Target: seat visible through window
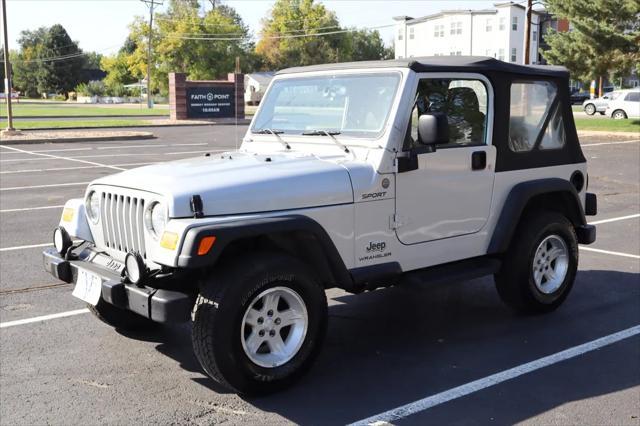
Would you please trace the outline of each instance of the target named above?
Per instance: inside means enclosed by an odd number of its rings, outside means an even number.
[[[408,131],[404,146],[407,149],[417,144],[417,127],[418,117],[426,113],[440,112],[446,114],[449,127],[449,142],[441,147],[464,145],[480,145],[485,143],[487,100],[487,90],[483,83],[477,80],[422,79],[419,83]]]

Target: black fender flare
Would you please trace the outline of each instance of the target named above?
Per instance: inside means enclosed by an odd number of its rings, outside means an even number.
[[[578,231],[589,227],[586,222],[584,210],[577,191],[570,181],[559,178],[547,178],[523,182],[515,185],[508,194],[497,222],[486,254],[498,254],[503,253],[507,250],[526,207],[530,200],[537,196],[549,194],[560,195],[564,201],[563,206],[549,206],[563,212]]]
[[[214,265],[226,247],[237,240],[274,234],[301,231],[311,234],[320,245],[331,270],[331,273],[336,284],[343,288],[347,288],[353,285],[353,281],[340,255],[333,242],[325,230],[318,222],[304,215],[286,215],[280,216],[235,220],[225,222],[205,224],[188,229],[184,238],[177,264],[181,268],[201,268]],[[216,240],[211,250],[205,255],[198,255],[198,246],[201,239],[206,236],[215,236]]]

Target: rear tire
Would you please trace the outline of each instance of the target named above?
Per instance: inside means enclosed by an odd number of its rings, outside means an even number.
[[[217,270],[204,282],[195,304],[192,317],[193,322],[192,339],[194,352],[202,367],[209,376],[224,386],[240,394],[266,394],[282,389],[291,384],[309,369],[318,354],[326,332],[327,320],[327,304],[324,289],[314,278],[305,265],[295,258],[286,255],[267,253],[252,253],[249,266],[246,258]]]
[[[100,299],[96,306],[86,304],[91,313],[101,321],[117,329],[124,330],[139,330],[153,328],[158,326],[158,323],[157,323],[130,311],[119,308]]]
[[[596,110],[596,108],[594,104],[587,104],[584,108],[585,113],[590,116],[595,114]]]
[[[563,303],[572,288],[576,276],[578,261],[578,241],[573,226],[566,217],[559,213],[547,211],[534,211],[523,217],[510,246],[504,257],[501,269],[495,276],[496,287],[501,298],[506,304],[519,313],[543,313],[553,311]]]
[[[626,113],[622,110],[615,110],[612,114],[612,118],[617,120],[622,119],[626,119],[627,117]]]

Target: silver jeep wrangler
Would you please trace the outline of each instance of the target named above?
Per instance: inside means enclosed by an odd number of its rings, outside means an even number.
[[[552,312],[568,297],[578,268],[578,245],[595,241],[595,228],[587,224],[585,215],[596,215],[596,196],[587,192],[588,176],[570,108],[568,71],[557,67],[515,65],[483,57],[435,57],[388,61],[333,64],[281,70],[273,80],[238,151],[142,167],[95,180],[88,187],[84,198],[67,201],[51,248],[44,251],[44,267],[61,280],[75,284],[73,295],[85,301],[100,320],[122,329],[166,322],[191,321],[194,353],[209,376],[237,392],[250,394],[270,392],[288,385],[309,368],[320,349],[327,325],[326,289],[336,287],[355,293],[391,285],[405,285],[440,280],[459,280],[494,274],[498,295],[515,310],[528,313]]]

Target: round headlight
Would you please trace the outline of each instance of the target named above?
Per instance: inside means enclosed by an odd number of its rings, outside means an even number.
[[[95,191],[91,191],[87,197],[86,202],[86,207],[87,213],[89,217],[94,223],[98,222],[100,214],[100,200],[99,196]]]
[[[153,234],[156,239],[160,237],[162,234],[166,225],[167,219],[167,213],[165,207],[159,202],[154,202],[151,206],[145,213],[145,224],[148,230]]]
[[[53,239],[53,243],[55,248],[61,256],[65,256],[68,249],[72,246],[72,242],[71,238],[67,232],[63,227],[59,226],[54,230]]]

